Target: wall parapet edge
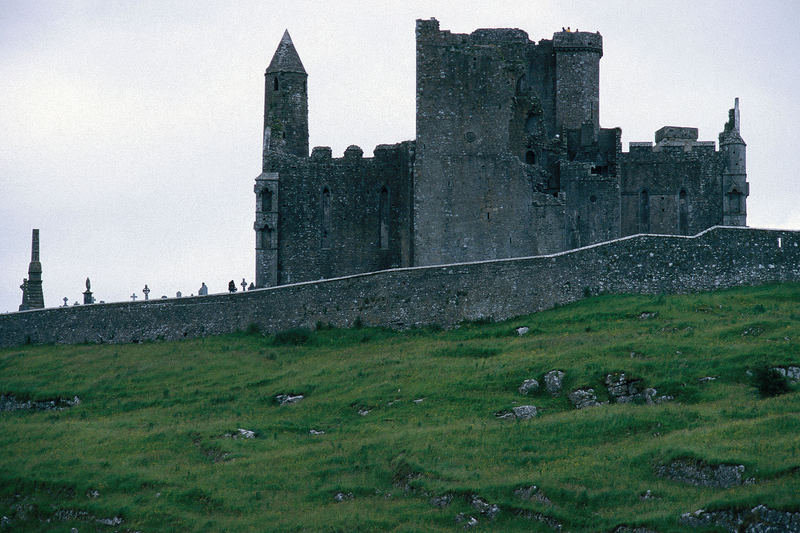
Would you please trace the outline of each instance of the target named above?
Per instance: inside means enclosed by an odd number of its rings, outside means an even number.
[[[365,324],[399,329],[430,324],[450,327],[466,320],[486,318],[502,320],[582,299],[587,288],[591,293],[680,293],[786,281],[800,281],[800,231],[715,226],[693,236],[639,234],[548,255],[394,269],[273,287],[240,293],[42,309],[0,315],[0,348],[30,343],[123,343],[162,339],[169,340],[228,333],[256,324],[263,332],[274,332],[294,327],[312,327],[319,322],[347,328],[358,319]]]

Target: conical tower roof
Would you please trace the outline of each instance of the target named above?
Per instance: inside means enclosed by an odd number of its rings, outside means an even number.
[[[266,73],[279,72],[287,72],[307,74],[287,30],[286,29],[269,65],[266,70]]]

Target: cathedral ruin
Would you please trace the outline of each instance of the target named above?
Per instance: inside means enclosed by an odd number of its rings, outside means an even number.
[[[520,29],[479,29],[468,35],[441,30],[435,18],[416,22],[416,139],[377,146],[371,159],[357,146],[348,147],[342,158],[333,158],[330,147],[314,147],[309,156],[307,74],[287,31],[265,72],[263,167],[255,182],[256,286],[265,287],[400,267],[442,264],[550,254],[639,233],[693,235],[714,225],[745,226],[748,189],[745,166],[745,143],[740,135],[738,98],[719,137],[719,150],[714,141],[699,141],[697,128],[666,126],[655,132],[655,142],[630,142],[628,153],[622,150],[620,128],[601,128],[599,117],[599,66],[603,51],[600,33],[562,31],[536,43]]]

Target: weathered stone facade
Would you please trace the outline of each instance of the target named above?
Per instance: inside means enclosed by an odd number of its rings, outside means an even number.
[[[665,127],[656,132],[656,143],[631,143],[630,152],[622,152],[621,129],[599,127],[599,66],[603,51],[600,33],[562,31],[535,43],[520,29],[479,29],[468,35],[440,30],[438,20],[417,20],[416,140],[376,147],[373,159],[364,157],[361,149],[352,145],[341,158],[332,158],[330,148],[317,147],[308,155],[308,115],[307,74],[286,32],[265,74],[264,152],[262,174],[256,179],[256,284],[263,287],[398,267],[516,257],[557,252],[638,233],[693,234],[715,225],[745,225],[747,188],[744,144],[739,133],[738,100],[720,137],[720,151],[712,142],[698,142],[695,128]]]
[[[452,327],[462,321],[485,318],[504,319],[579,300],[588,292],[661,294],[700,291],[771,282],[800,281],[800,232],[726,227],[716,227],[693,237],[654,235],[638,235],[545,256],[422,267],[403,268],[222,295],[52,308],[0,315],[0,348],[29,343],[134,342],[159,339],[178,339],[246,330],[253,323],[265,332],[275,332],[295,327],[313,327],[320,322],[340,327],[351,327],[357,320],[366,325],[402,328],[430,324]]]

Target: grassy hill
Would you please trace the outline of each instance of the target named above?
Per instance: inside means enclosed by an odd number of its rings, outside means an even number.
[[[621,525],[665,532],[686,530],[680,514],[700,509],[739,509],[763,504],[778,510],[800,511],[800,395],[797,384],[782,395],[762,398],[747,371],[763,367],[800,365],[800,283],[682,296],[603,296],[503,323],[469,324],[447,332],[430,329],[395,332],[372,328],[299,330],[268,337],[251,332],[194,340],[123,345],[33,346],[0,350],[0,391],[20,402],[79,398],[81,403],[58,410],[17,410],[0,414],[0,531],[247,531],[458,531],[473,517],[478,531],[610,531]],[[654,406],[641,401],[576,409],[566,395],[575,389],[592,387],[602,403],[610,400],[604,381],[610,373],[623,373],[675,399]],[[657,474],[676,460],[695,465],[744,465],[743,484],[727,488],[696,486]],[[544,390],[543,374],[555,368],[564,372],[563,391],[554,397]],[[500,419],[495,414],[532,403],[539,415],[531,420]],[[543,386],[524,397],[516,389],[527,378],[537,378]],[[280,406],[277,395],[304,395],[295,403]],[[514,330],[520,325],[530,328],[522,337]],[[254,431],[254,438],[245,438],[238,429]]]

